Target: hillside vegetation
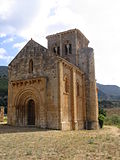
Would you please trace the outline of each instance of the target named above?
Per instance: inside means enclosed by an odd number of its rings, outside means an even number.
[[[0,106],[4,106],[5,108],[5,113],[7,113],[7,104],[8,90],[8,67],[6,66],[0,66]]]
[[[6,66],[0,66],[0,78],[8,78],[8,67]]]
[[[7,96],[8,92],[8,67],[6,66],[0,66],[0,96]]]
[[[8,79],[4,78],[0,78],[0,96],[5,95],[9,94],[8,93]]]

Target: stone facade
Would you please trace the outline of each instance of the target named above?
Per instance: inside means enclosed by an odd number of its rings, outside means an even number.
[[[4,120],[4,107],[1,106],[0,109],[0,122],[3,122]]]
[[[95,74],[94,63],[94,56],[93,49],[88,47],[89,42],[85,36],[77,29],[74,29],[63,32],[48,36],[47,35],[48,45],[48,49],[42,46],[31,39],[12,61],[9,65],[9,74],[8,97],[8,124],[13,125],[19,126],[23,126],[34,125],[38,127],[45,128],[67,130],[92,129],[98,129],[98,110],[96,88]]]

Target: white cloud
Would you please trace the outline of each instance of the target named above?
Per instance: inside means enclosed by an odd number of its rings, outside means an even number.
[[[6,18],[9,17],[13,6],[15,2],[15,0],[0,0],[0,16],[2,20],[8,19]]]
[[[14,57],[15,56],[7,56],[3,58],[7,61],[8,65],[12,60]]]
[[[6,34],[4,33],[0,33],[0,38],[6,37]]]
[[[8,42],[13,42],[14,40],[14,38],[10,37],[12,38],[5,39],[1,44],[10,43]]]
[[[45,37],[49,34],[55,33],[61,31],[73,28],[77,28],[81,30],[86,37],[90,40],[90,45],[94,48],[95,52],[96,72],[96,78],[99,82],[103,83],[116,84],[120,85],[120,77],[118,67],[120,57],[119,53],[120,49],[119,41],[120,33],[119,29],[120,27],[119,17],[120,13],[120,1],[118,0],[115,1],[111,0],[68,0],[49,0],[51,1],[45,0],[29,0],[29,2],[24,0],[16,1],[18,0],[0,0],[0,33],[5,34],[18,35],[23,37],[24,39],[28,40],[32,38],[42,44],[46,46],[46,41]],[[13,46],[15,48],[21,49],[26,42],[21,42],[23,43],[18,43]]]
[[[4,58],[6,55],[6,50],[4,48],[0,48],[0,59],[4,59]]]
[[[7,63],[9,63],[14,57],[7,54],[6,50],[4,48],[0,48],[0,60],[6,60]]]
[[[24,41],[26,42],[15,43],[13,46],[13,48],[17,48],[18,50],[18,51],[24,47],[24,45],[28,42]]]
[[[0,0],[0,32],[1,32],[9,34],[19,34],[19,32],[25,28],[28,28],[29,25],[36,15],[39,8],[40,1],[38,0],[32,1],[34,0],[29,0],[29,2],[24,0],[16,1],[18,0]]]
[[[3,48],[0,48],[0,55],[4,55],[6,52],[7,51]]]

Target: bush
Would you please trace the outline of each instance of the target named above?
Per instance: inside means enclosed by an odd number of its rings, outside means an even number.
[[[116,115],[111,115],[113,116],[107,117],[105,119],[105,124],[108,125],[113,125],[120,126],[120,116]]]
[[[104,127],[103,126],[106,115],[106,110],[105,112],[103,108],[99,108],[99,114],[98,119],[100,128]]]
[[[99,124],[100,128],[102,128],[104,123],[105,117],[103,114],[99,114],[98,119],[99,120]]]
[[[106,117],[106,112],[103,108],[99,107],[99,114],[105,115],[103,116]]]

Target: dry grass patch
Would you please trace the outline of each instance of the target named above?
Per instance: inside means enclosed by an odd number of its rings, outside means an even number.
[[[49,130],[45,131],[34,128],[20,128],[10,127],[6,125],[0,125],[0,160],[5,160],[3,159],[12,160],[31,160],[31,159],[35,160],[39,159],[46,160],[68,160],[66,159],[73,160],[95,160],[110,159],[115,160],[113,159],[119,160],[120,154],[120,129],[116,128],[117,127],[105,126],[103,129],[95,131],[81,130],[83,131],[59,131],[53,130],[55,131]]]

